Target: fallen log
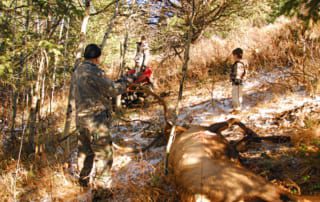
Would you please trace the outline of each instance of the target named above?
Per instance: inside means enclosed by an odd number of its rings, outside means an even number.
[[[235,124],[240,126],[248,134],[247,137],[258,138],[256,134],[239,121],[235,119],[231,119],[225,122],[214,124],[208,127],[194,126],[181,134],[177,135],[175,140],[172,146],[172,150],[169,159],[169,168],[172,174],[172,177],[178,189],[180,200],[186,202],[201,201],[228,202],[245,201],[243,202],[263,201],[268,202],[293,201],[297,201],[297,199],[284,191],[276,187],[261,177],[242,167],[238,161],[236,148],[236,144],[232,146],[219,132]]]

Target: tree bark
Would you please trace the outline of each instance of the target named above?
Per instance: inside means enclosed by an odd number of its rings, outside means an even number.
[[[59,56],[56,54],[54,54],[54,65],[52,77],[52,83],[51,90],[50,101],[49,112],[51,115],[52,111],[52,103],[54,103],[54,98],[56,83],[56,70],[59,63]],[[65,24],[65,20],[63,19],[61,23],[61,26],[59,34],[58,44],[61,44],[62,37]]]
[[[13,87],[13,90],[12,95],[13,93],[12,100],[12,109],[11,126],[11,136],[10,138],[12,141],[15,137],[15,126],[17,110],[17,102],[19,90],[20,83],[20,79],[18,78],[16,82],[16,85],[14,89]],[[17,9],[16,9],[18,5],[17,4],[17,0],[15,0],[14,3],[14,18],[13,16],[14,22],[14,34],[17,30],[16,27],[17,21],[16,17],[17,15]],[[13,36],[13,44],[15,44],[16,43],[15,36]],[[19,72],[20,72],[22,68],[20,63],[20,68]],[[15,60],[15,57],[13,57],[13,60]]]
[[[165,174],[168,174],[168,160],[170,153],[171,147],[175,137],[175,131],[177,123],[177,121],[180,109],[180,106],[183,96],[184,83],[186,79],[188,69],[188,65],[190,57],[190,48],[193,36],[193,23],[195,15],[195,0],[193,0],[192,3],[192,13],[190,18],[189,19],[189,28],[187,34],[187,39],[185,43],[184,62],[182,68],[182,77],[180,83],[178,99],[175,109],[175,111],[172,129],[171,130],[169,139],[166,150],[165,169]]]
[[[120,65],[120,69],[118,77],[123,75],[124,71],[125,71],[126,61],[126,56],[128,45],[129,35],[129,31],[130,23],[129,25],[130,21],[129,23],[130,19],[130,15],[128,19],[127,19],[125,27],[126,27],[126,30],[124,40],[122,45],[121,43],[121,50]]]
[[[121,43],[121,50],[120,63],[120,67],[119,76],[122,76],[125,70],[126,62],[126,55],[128,43],[128,31],[126,31],[126,32],[123,43]]]
[[[36,144],[35,142],[36,130],[37,114],[39,113],[40,107],[40,101],[41,91],[40,93],[41,87],[41,83],[43,76],[45,64],[45,57],[41,51],[41,56],[39,64],[39,67],[37,75],[37,79],[35,84],[34,95],[32,96],[29,121],[30,122],[29,129],[29,142],[30,150],[31,152],[35,151],[36,147],[35,149]]]
[[[114,22],[118,14],[119,6],[119,0],[116,0],[116,4],[115,9],[113,16],[110,21],[107,29],[105,33],[102,41],[100,45],[101,50],[103,50],[103,49],[105,46],[110,33],[112,30]]]
[[[46,80],[47,78],[46,73],[43,73],[43,76],[41,80],[41,100],[40,104],[41,102],[40,108],[44,105],[46,92]],[[40,118],[41,118],[43,114],[41,112],[40,114]]]
[[[120,65],[119,72],[117,77],[119,78],[120,77],[124,75],[126,63],[125,59],[127,50],[128,42],[129,33],[128,30],[128,24],[126,24],[126,31],[123,43],[120,43]],[[116,98],[116,106],[117,108],[121,108],[122,107],[121,98],[122,100],[122,95],[118,95]],[[129,20],[128,18],[127,22]]]
[[[22,76],[21,77],[17,79],[16,88],[13,95],[12,116],[11,135],[11,137],[12,141],[15,137],[15,126],[17,111],[17,102],[19,97],[19,93],[21,85],[21,83],[20,79],[22,79]],[[24,54],[23,51],[20,55],[19,60],[19,70],[18,74],[19,76],[22,75],[24,67],[25,63],[24,58]],[[25,31],[28,32],[29,28],[30,16],[30,12],[28,9],[26,12],[26,18],[24,26],[25,27]],[[25,45],[27,41],[26,37],[24,37],[22,43],[22,45]],[[17,1],[15,1],[15,16],[16,14]],[[30,0],[27,1],[27,6],[30,6]],[[15,21],[15,31],[16,29],[16,19]]]
[[[64,45],[64,55],[67,55],[68,50],[69,34],[70,22],[70,18],[67,18],[66,27],[67,27],[66,30]],[[67,59],[68,58],[64,57],[64,76],[63,74],[64,80],[63,88],[65,91],[66,85],[66,73],[68,62],[67,63]]]

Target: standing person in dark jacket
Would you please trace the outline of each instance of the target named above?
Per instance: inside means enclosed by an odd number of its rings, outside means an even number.
[[[243,50],[240,48],[235,48],[232,53],[234,62],[234,63],[231,70],[230,79],[232,83],[232,102],[233,110],[236,111],[240,111],[242,106],[242,96],[243,82],[245,78],[246,77],[248,64],[246,60],[243,59]]]
[[[115,97],[120,94],[124,93],[127,84],[115,83],[106,77],[103,70],[99,68],[101,52],[101,50],[96,44],[91,44],[86,47],[84,54],[84,61],[78,66],[73,74],[72,83],[73,81],[73,94],[76,104],[76,125],[79,132],[79,141],[78,150],[79,154],[78,159],[78,169],[81,170],[79,182],[83,186],[87,186],[94,169],[96,177],[109,175],[109,172],[113,162],[112,140],[109,131],[112,119],[111,115],[112,109],[111,97]]]

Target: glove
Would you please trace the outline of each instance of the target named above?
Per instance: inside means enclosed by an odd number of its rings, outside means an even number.
[[[126,78],[126,82],[130,84],[134,82],[134,79],[127,77]]]
[[[134,79],[126,76],[122,76],[118,81],[117,79],[117,83],[121,83],[130,84],[134,82]]]

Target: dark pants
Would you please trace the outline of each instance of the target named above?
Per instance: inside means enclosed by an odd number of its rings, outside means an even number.
[[[81,161],[84,157],[82,168],[80,174],[80,179],[79,181],[82,186],[87,186],[90,180],[90,174],[92,170],[94,162],[95,155],[93,150],[91,146],[90,134],[88,130],[84,129],[83,128],[80,132],[79,138],[78,153],[79,154],[78,161],[81,159]],[[79,162],[77,163],[81,163],[83,162]]]
[[[92,172],[96,178],[108,176],[113,162],[113,158],[112,141],[109,132],[107,123],[103,124],[97,124],[97,116],[91,117],[82,117],[79,121],[79,131],[78,158],[78,168],[81,169],[80,173],[80,177],[79,181],[82,186],[87,186],[90,181],[90,176],[93,176]],[[98,119],[101,121],[100,113]],[[109,120],[107,116],[105,121]]]

